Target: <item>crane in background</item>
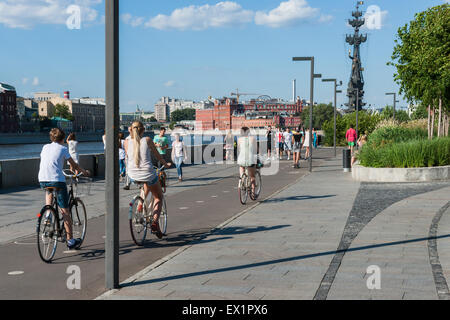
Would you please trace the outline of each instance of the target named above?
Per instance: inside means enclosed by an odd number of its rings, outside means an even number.
[[[262,96],[262,94],[245,93],[240,93],[238,88],[237,90],[236,88],[236,92],[232,92],[231,95],[231,96],[235,96],[237,97],[237,101],[239,104],[240,100],[240,97],[243,96]]]

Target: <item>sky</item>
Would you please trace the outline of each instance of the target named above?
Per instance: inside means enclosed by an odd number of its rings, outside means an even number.
[[[356,0],[235,0],[231,1],[185,0],[160,1],[156,0],[121,0],[120,5],[120,112],[134,111],[138,104],[142,109],[151,111],[161,96],[197,100],[228,96],[237,89],[241,92],[292,100],[292,80],[297,79],[297,95],[309,101],[309,63],[292,61],[293,56],[314,56],[316,73],[343,81],[344,94],[338,94],[338,106],[346,102],[345,92],[350,77],[351,61],[348,57],[349,46],[345,42],[345,35],[353,32],[347,21],[355,7]],[[105,51],[104,0],[0,0],[0,81],[15,86],[19,96],[31,97],[34,92],[47,91],[61,93],[69,89],[72,98],[105,96]],[[365,102],[379,108],[392,103],[392,96],[385,96],[385,92],[394,92],[399,89],[393,78],[395,67],[385,65],[390,61],[398,28],[411,21],[416,13],[449,1],[441,0],[367,0],[361,8],[366,12],[367,24],[361,31],[368,34],[368,41],[360,47],[365,81]],[[333,98],[332,84],[315,80],[315,102],[330,103]],[[407,106],[401,96],[399,106]]]

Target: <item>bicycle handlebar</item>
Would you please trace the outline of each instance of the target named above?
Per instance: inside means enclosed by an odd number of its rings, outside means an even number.
[[[69,169],[65,169],[64,171],[63,169],[63,173],[65,177],[72,178],[78,178],[82,176],[83,174],[81,171],[79,174],[75,174],[74,172]]]

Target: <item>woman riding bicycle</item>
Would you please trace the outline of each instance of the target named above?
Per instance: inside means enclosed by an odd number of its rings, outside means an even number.
[[[89,172],[80,167],[72,158],[67,147],[64,146],[65,132],[58,128],[55,128],[50,131],[50,140],[53,142],[44,146],[41,153],[41,158],[39,174],[38,178],[40,183],[41,188],[47,190],[46,195],[46,205],[51,206],[53,202],[53,193],[48,190],[52,189],[56,189],[57,201],[62,213],[67,237],[67,245],[70,250],[80,247],[81,239],[73,239],[73,234],[72,223],[69,208],[69,199],[66,182],[66,179],[63,172],[63,168],[65,161],[68,161],[71,167],[77,171],[81,172],[88,177]]]
[[[166,162],[160,154],[152,140],[148,137],[143,137],[145,129],[143,125],[140,121],[135,121],[132,125],[130,135],[130,139],[125,140],[124,145],[125,150],[128,156],[128,163],[127,168],[130,179],[136,182],[144,183],[144,199],[146,199],[150,191],[155,199],[154,204],[154,222],[151,226],[151,229],[160,240],[163,236],[158,222],[161,211],[163,195],[162,189],[159,183],[158,176],[152,164],[151,153],[167,168],[171,168],[171,164]],[[138,212],[143,210],[142,204],[137,208]]]
[[[250,178],[252,187],[252,192],[254,195],[256,184],[255,176],[257,164],[257,143],[256,138],[250,135],[250,129],[247,127],[242,127],[241,132],[241,136],[238,140],[238,158],[237,162],[240,167],[240,178],[244,173],[246,167],[248,170],[248,174]]]

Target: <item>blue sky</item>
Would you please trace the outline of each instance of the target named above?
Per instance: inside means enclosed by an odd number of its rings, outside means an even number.
[[[347,56],[349,47],[345,43],[345,34],[353,31],[346,23],[357,1],[352,0],[273,0],[193,1],[121,0],[121,112],[134,110],[137,104],[147,110],[152,110],[155,102],[162,96],[167,96],[197,100],[228,95],[237,88],[242,92],[259,93],[278,98],[291,99],[292,79],[297,79],[297,94],[309,100],[309,64],[291,62],[293,56],[316,56],[316,73],[344,81],[344,91],[350,76],[351,61]],[[61,93],[70,89],[72,97],[104,97],[104,0],[0,0],[0,59],[2,63],[0,81],[14,85],[21,96],[30,96],[37,91],[49,91]],[[381,9],[381,23],[362,30],[370,37],[361,48],[366,86],[365,102],[382,107],[393,100],[383,93],[399,89],[393,80],[394,69],[386,65],[392,53],[396,31],[401,26],[413,19],[415,13],[446,2],[442,0],[367,0],[362,9],[375,5]],[[69,30],[66,25],[67,16],[66,9],[73,4],[81,6],[81,29]],[[315,100],[319,102],[332,102],[332,86],[316,80]],[[346,101],[345,94],[338,96],[338,106]],[[403,100],[399,105],[407,105]]]

